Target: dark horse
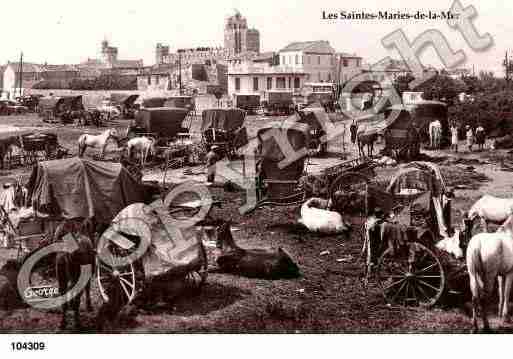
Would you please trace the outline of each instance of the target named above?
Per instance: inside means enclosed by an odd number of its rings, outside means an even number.
[[[362,132],[359,132],[356,137],[359,152],[359,156],[364,157],[365,157],[364,146],[367,145],[367,150],[369,158],[370,157],[372,157],[373,153],[374,142],[376,142],[379,136],[375,133],[370,134],[366,134]]]
[[[91,218],[83,221],[71,220],[67,220],[63,222],[57,227],[54,237],[56,241],[62,240],[67,234],[71,234],[72,238],[79,247],[71,253],[61,252],[56,255],[56,273],[60,295],[62,295],[70,290],[79,280],[82,265],[91,265],[91,269],[94,274],[95,253],[92,238],[94,238],[94,230]],[[72,308],[74,312],[75,325],[75,329],[81,328],[80,315],[80,308],[81,296],[85,291],[87,311],[92,311],[90,288],[90,282],[91,278],[89,278],[84,290],[75,296],[70,302]],[[66,313],[68,309],[68,304],[66,301],[62,307],[62,316],[60,329],[66,329]]]
[[[300,277],[300,271],[297,265],[285,251],[281,247],[276,250],[264,249],[245,249],[238,247],[235,243],[231,233],[231,226],[229,222],[224,222],[217,228],[217,246],[221,249],[221,253],[217,259],[217,263],[222,271],[242,275],[248,277],[269,279],[292,278]]]

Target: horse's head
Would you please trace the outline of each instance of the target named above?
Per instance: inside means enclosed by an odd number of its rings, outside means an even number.
[[[460,233],[461,235],[461,230],[456,230],[453,236],[445,238],[437,243],[436,244],[437,248],[446,252],[453,255],[457,259],[463,258],[464,255],[462,247],[461,238]]]
[[[235,244],[231,231],[231,222],[229,221],[222,221],[222,223],[218,226],[217,231],[217,247],[224,250],[230,250],[238,248]]]

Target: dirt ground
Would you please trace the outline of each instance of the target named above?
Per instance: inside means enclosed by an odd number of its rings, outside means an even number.
[[[456,305],[447,301],[431,309],[387,306],[376,283],[372,279],[366,290],[362,284],[364,262],[360,255],[362,245],[358,230],[343,236],[320,236],[308,233],[298,227],[299,208],[289,207],[262,208],[244,217],[237,211],[243,200],[241,192],[230,193],[216,187],[212,189],[214,197],[223,200],[222,208],[211,211],[214,218],[229,218],[233,221],[234,237],[237,243],[244,247],[282,247],[292,255],[301,269],[302,275],[300,279],[272,281],[250,279],[212,272],[201,294],[192,297],[179,295],[172,300],[150,309],[136,309],[123,315],[110,331],[128,333],[392,333],[467,333],[470,327],[467,305]],[[453,154],[448,151],[423,151],[439,164],[450,185],[456,188],[456,198],[453,204],[453,223],[458,223],[462,210],[468,210],[473,202],[486,193],[509,197],[513,187],[513,180],[507,163],[513,156],[504,151]],[[24,308],[7,310],[0,308],[0,332],[10,333],[19,332],[58,333],[60,316],[56,311],[46,311]],[[84,132],[97,133],[98,129],[51,125],[50,129],[58,134],[60,144],[76,152],[76,139]],[[311,160],[308,169],[313,173],[338,162],[342,148],[342,138],[329,145],[330,157]],[[9,126],[42,128],[49,127],[34,116],[21,117],[0,117],[0,133]],[[95,312],[87,313],[83,304],[82,314],[86,331],[94,332],[94,318],[102,302],[95,282],[93,286]],[[0,184],[20,175],[26,177],[31,173],[29,168],[0,172]],[[249,117],[246,123],[252,136],[262,124],[271,120]],[[169,175],[172,182],[190,179],[179,169]],[[15,251],[0,249],[0,266],[7,258],[14,258]],[[350,159],[355,153],[354,146],[349,144],[346,137],[346,150]],[[378,169],[379,176],[390,176],[394,169]],[[120,131],[128,125],[124,120],[114,124]],[[161,174],[154,171],[147,177],[158,178]],[[504,327],[500,332],[511,332],[513,327]],[[497,321],[493,317],[491,326],[498,327]],[[7,282],[0,276],[0,288]],[[195,179],[204,180],[204,175],[200,174]],[[328,250],[330,254],[320,255]]]

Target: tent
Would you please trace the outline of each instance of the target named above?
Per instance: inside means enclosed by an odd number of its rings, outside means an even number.
[[[29,192],[29,200],[36,212],[40,216],[61,217],[66,219],[95,217],[99,222],[109,223],[120,210],[132,203],[145,201],[145,190],[142,184],[136,181],[121,164],[93,161],[75,157],[66,159],[39,162],[33,169],[27,188]]]
[[[135,122],[137,127],[144,128],[147,133],[156,133],[159,137],[163,137],[167,138],[176,136],[176,134],[183,131],[182,124],[188,113],[188,110],[181,108],[174,108],[161,107],[157,108],[144,108],[140,110],[136,116]]]

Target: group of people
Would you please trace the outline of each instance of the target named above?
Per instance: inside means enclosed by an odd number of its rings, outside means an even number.
[[[477,128],[473,129],[470,125],[466,125],[464,131],[465,131],[466,145],[469,152],[472,152],[474,144],[478,145],[478,150],[481,151],[484,149],[486,140],[486,135],[484,127],[480,123]],[[451,149],[456,152],[458,152],[459,133],[459,129],[455,123],[453,123],[450,128],[451,136]]]

